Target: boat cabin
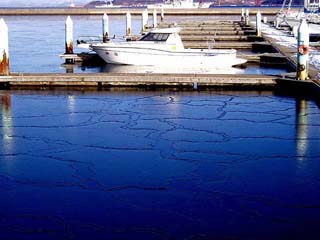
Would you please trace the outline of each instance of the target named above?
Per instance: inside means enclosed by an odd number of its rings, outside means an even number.
[[[180,28],[164,28],[162,29],[154,29],[149,32],[145,35],[140,38],[139,41],[148,42],[159,43],[163,43],[167,45],[175,45],[177,50],[180,49],[184,49],[184,47],[181,38],[179,34],[180,30]]]

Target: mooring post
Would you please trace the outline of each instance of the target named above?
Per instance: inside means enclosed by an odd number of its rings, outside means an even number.
[[[1,18],[0,21],[0,75],[7,76],[9,75],[9,46],[8,31],[8,27],[3,18]]]
[[[153,11],[153,28],[156,28],[157,26],[157,11],[155,8]]]
[[[164,8],[165,7],[161,6],[161,19],[160,17],[162,23],[164,20]]]
[[[261,37],[261,14],[259,10],[256,15],[256,36]]]
[[[303,19],[299,26],[298,30],[297,47],[297,79],[300,80],[306,80],[308,77],[308,72],[309,44],[309,28],[305,19]]]
[[[102,20],[102,24],[103,38],[103,42],[106,43],[109,39],[109,19],[107,14],[105,13],[103,16]]]
[[[277,15],[275,22],[274,20],[274,26],[277,30],[280,26],[280,19]]]
[[[129,36],[131,36],[131,16],[130,12],[127,12],[126,17],[126,34],[127,38]]]
[[[73,22],[70,16],[68,16],[66,21],[65,24],[65,54],[73,54]],[[74,63],[74,58],[66,58],[65,61],[65,63]]]
[[[243,23],[245,20],[245,12],[244,8],[241,8],[241,22]]]
[[[65,53],[68,54],[73,54],[73,22],[70,16],[68,16],[65,25]]]
[[[148,11],[146,8],[142,13],[142,24],[141,33],[144,34],[142,33],[146,32],[148,25]]]
[[[263,23],[266,24],[267,24],[267,17],[265,15],[263,18]]]
[[[194,90],[198,90],[198,83],[199,82],[195,81],[193,83],[193,88]]]
[[[250,21],[249,20],[249,9],[246,9],[245,18],[245,25],[248,26],[249,26]]]

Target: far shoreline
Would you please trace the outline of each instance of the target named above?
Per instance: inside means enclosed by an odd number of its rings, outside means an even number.
[[[31,8],[26,7],[22,8],[9,7],[11,8],[0,7],[0,16],[12,16],[16,15],[20,16],[27,15],[101,15],[105,13],[109,15],[121,15],[125,14],[129,12],[133,15],[140,15],[145,8],[146,7],[136,7],[132,8],[128,7],[110,8],[74,8],[66,7],[68,8],[56,7],[55,8],[49,7],[44,7]],[[264,15],[275,15],[281,8],[281,6],[269,7],[265,7],[243,6],[239,7],[233,6],[217,6],[219,7],[209,8],[181,9],[178,8],[174,9],[165,9],[165,15],[181,16],[186,15],[191,15],[195,16],[200,15],[241,15],[241,8],[248,8],[251,14],[255,14],[259,11]],[[152,14],[153,9],[148,9],[150,14]]]

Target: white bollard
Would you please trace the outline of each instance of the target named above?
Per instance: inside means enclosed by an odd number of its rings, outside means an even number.
[[[9,75],[9,48],[8,31],[8,27],[4,20],[4,19],[1,18],[0,21],[0,75],[7,76]]]
[[[148,11],[146,8],[142,13],[142,24],[141,33],[144,34],[142,33],[146,32],[148,25]]]
[[[267,17],[265,15],[263,18],[263,23],[266,24],[267,24]]]
[[[280,22],[280,18],[279,20],[278,16],[274,22],[274,26],[277,30],[279,28]]]
[[[131,36],[131,16],[130,12],[127,12],[126,17],[126,36]]]
[[[306,80],[308,77],[308,63],[309,53],[308,55],[309,49],[309,28],[305,19],[303,19],[299,26],[298,30],[297,49],[297,79],[300,80]]]
[[[106,43],[109,39],[109,19],[107,14],[106,13],[103,15],[102,22],[102,26],[103,42]]]
[[[164,20],[164,8],[165,7],[161,6],[161,22],[165,21]]]
[[[241,8],[241,22],[244,22],[245,20],[245,12],[244,8]]]
[[[246,9],[245,18],[245,25],[248,26],[250,25],[249,16],[249,9]]]
[[[157,26],[157,11],[155,8],[153,11],[153,28],[156,28]]]
[[[259,10],[256,15],[256,36],[261,37],[261,14]]]
[[[68,54],[73,54],[73,22],[70,16],[68,16],[65,25],[65,53]]]

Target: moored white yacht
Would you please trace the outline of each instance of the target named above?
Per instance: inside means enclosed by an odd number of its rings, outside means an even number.
[[[185,49],[178,33],[181,29],[177,28],[167,28],[165,29],[154,29],[145,35],[141,37],[138,41],[118,42],[98,43],[90,45],[90,48],[98,54],[105,62],[115,64],[151,66],[185,66],[200,67],[204,66],[214,68],[226,68],[241,64],[246,62],[246,60],[236,57],[236,50],[205,49],[201,50],[195,49]]]

